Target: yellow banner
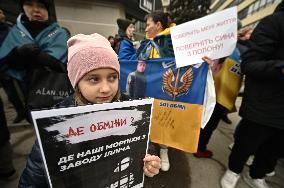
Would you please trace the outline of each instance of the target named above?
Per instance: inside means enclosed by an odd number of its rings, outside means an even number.
[[[165,145],[182,150],[187,152],[194,153],[197,151],[198,144],[200,131],[200,127],[202,119],[203,107],[202,105],[184,103],[182,102],[169,101],[156,99],[154,101],[152,116],[150,138],[152,142]]]
[[[214,79],[216,92],[216,101],[223,106],[230,112],[236,111],[235,110],[235,102],[239,92],[241,86],[242,80],[242,76],[240,72],[240,63],[237,62],[230,58],[227,58],[223,64],[222,63],[222,67],[218,73],[214,75]]]

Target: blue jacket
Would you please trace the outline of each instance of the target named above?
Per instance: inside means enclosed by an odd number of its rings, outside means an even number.
[[[134,47],[133,43],[129,39],[125,38],[121,40],[119,46],[118,52],[119,60],[133,60],[137,59],[136,50]]]
[[[63,29],[55,22],[51,24],[40,32],[34,39],[23,24],[22,14],[20,14],[17,19],[17,23],[11,30],[5,39],[0,49],[0,63],[2,63],[6,56],[15,48],[24,45],[24,44],[35,43],[38,45],[42,52],[47,54],[55,58],[63,63],[67,63],[67,44],[68,36],[67,32]],[[25,71],[21,71],[13,69],[8,69],[7,72],[9,75],[17,79],[22,80],[25,74]]]

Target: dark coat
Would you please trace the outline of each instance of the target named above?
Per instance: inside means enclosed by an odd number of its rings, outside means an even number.
[[[244,95],[239,115],[246,119],[260,124],[282,129],[284,129],[284,74],[281,72],[284,67],[284,10],[278,11],[262,20],[255,29],[251,36],[249,49],[242,57],[243,61],[241,67],[242,72],[246,75]]]
[[[249,48],[249,41],[247,40],[238,40],[237,43],[237,48],[239,49],[240,53],[240,55],[243,55]]]
[[[41,154],[40,148],[37,139],[28,158],[26,166],[20,178],[18,187],[21,188],[48,188],[48,182],[47,177],[45,173],[45,169]],[[75,106],[75,103],[73,95],[65,99],[64,101],[57,105],[57,107],[66,107]],[[120,100],[123,101],[130,100],[130,98],[122,93]],[[153,146],[150,146],[152,150],[148,152],[153,154]]]
[[[4,106],[0,95],[0,147],[2,147],[6,142],[7,144],[7,140],[8,142],[10,138],[10,134],[7,126],[6,115],[5,117]]]
[[[7,125],[6,116],[5,118],[4,106],[1,97],[0,98],[0,147],[6,143],[10,138],[10,134]],[[10,29],[9,25],[5,23],[0,23],[0,46],[7,35]],[[0,70],[0,79],[2,79],[1,77],[4,73]]]
[[[143,73],[136,71],[131,73],[130,73],[127,78],[127,84],[129,96],[133,99],[145,98],[146,87],[147,83],[146,77]]]

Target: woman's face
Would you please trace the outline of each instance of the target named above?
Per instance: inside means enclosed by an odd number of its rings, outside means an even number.
[[[23,5],[23,8],[25,13],[29,20],[30,21],[47,21],[48,19],[48,12],[44,4],[36,0],[26,0]]]
[[[148,38],[152,38],[156,37],[159,33],[163,31],[163,29],[160,22],[154,23],[156,22],[154,22],[152,17],[148,17],[150,18],[147,18],[145,31]]]
[[[135,28],[133,24],[130,24],[127,29],[126,31],[128,38],[130,38],[131,39],[134,35]]]
[[[116,95],[118,91],[119,77],[118,73],[114,70],[110,68],[104,68],[100,69],[96,69],[88,73],[79,81],[78,86],[79,89],[84,98],[88,100],[89,102],[94,103],[107,103],[111,102]]]

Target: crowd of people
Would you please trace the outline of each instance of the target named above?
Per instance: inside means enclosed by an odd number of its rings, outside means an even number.
[[[107,38],[95,33],[90,35],[79,34],[70,38],[70,34],[66,29],[59,26],[57,22],[50,18],[50,7],[46,0],[20,0],[22,12],[17,19],[17,23],[13,26],[6,22],[4,12],[0,9],[0,74],[0,82],[10,101],[18,114],[13,123],[17,123],[25,119],[30,120],[29,112],[33,110],[27,103],[31,78],[35,70],[47,68],[53,71],[60,71],[67,74],[74,91],[74,93],[65,99],[58,106],[63,107],[102,103],[109,103],[120,100],[144,98],[146,93],[141,90],[135,90],[133,84],[140,84],[141,88],[145,88],[146,81],[136,82],[134,78],[139,77],[144,78],[143,74],[147,64],[143,61],[156,58],[175,57],[170,32],[170,28],[175,26],[174,21],[169,14],[158,11],[150,13],[145,17],[146,27],[146,36],[137,50],[133,45],[135,28],[132,20],[117,18],[118,34]],[[213,60],[208,57],[202,59],[209,64],[215,80],[216,104],[212,115],[205,127],[200,132],[198,148],[194,156],[198,158],[211,158],[214,153],[207,148],[211,136],[222,118],[230,123],[227,118],[227,114],[236,111],[235,102],[244,79],[245,81],[242,102],[239,113],[242,119],[237,125],[234,136],[234,142],[229,159],[228,168],[220,181],[222,188],[235,188],[245,164],[251,155],[255,156],[248,174],[244,174],[244,180],[253,188],[270,188],[265,180],[266,176],[273,175],[278,160],[284,157],[283,145],[284,141],[284,87],[280,87],[284,80],[284,47],[282,43],[284,34],[284,0],[277,7],[273,14],[261,20],[254,30],[249,27],[243,28],[241,22],[238,23],[238,41],[235,49],[231,56]],[[29,156],[26,166],[20,178],[19,187],[48,187],[38,142],[36,141]],[[8,180],[16,174],[12,159],[12,149],[3,104],[0,97],[0,178]],[[161,144],[155,147],[150,141],[149,153],[144,158],[143,172],[146,176],[152,177],[158,174],[160,169],[164,171],[170,170],[170,164],[168,154],[168,146]],[[136,71],[128,75],[126,95],[119,90],[120,67],[119,60],[138,60]],[[232,66],[236,67],[237,71],[229,71]]]

